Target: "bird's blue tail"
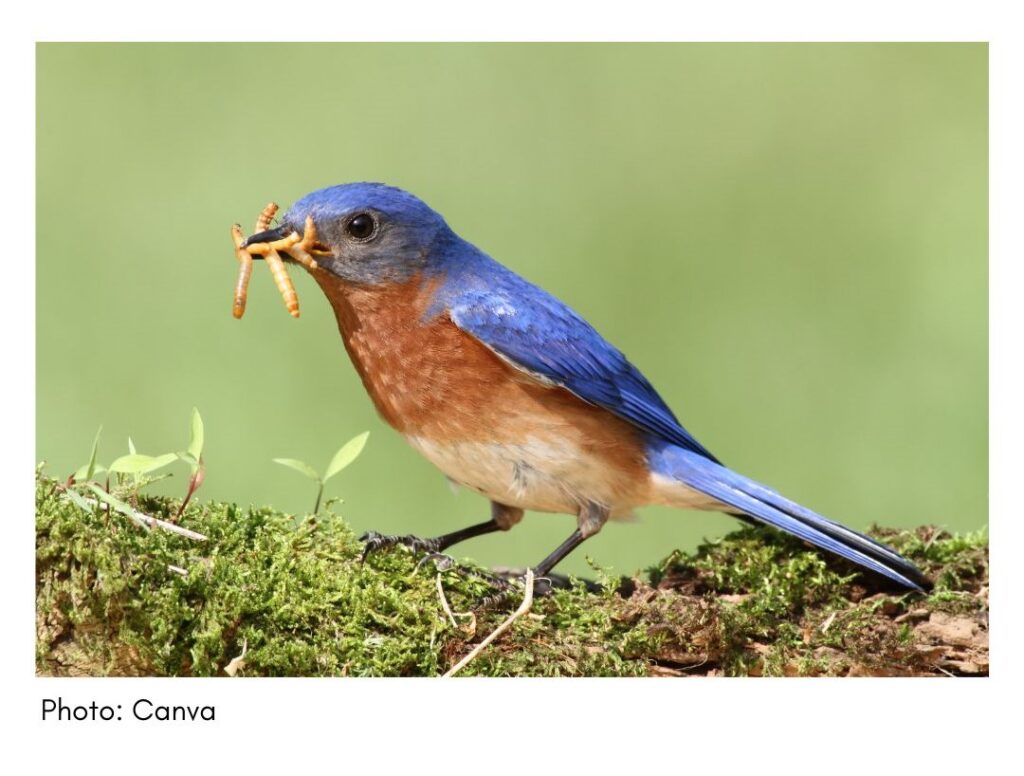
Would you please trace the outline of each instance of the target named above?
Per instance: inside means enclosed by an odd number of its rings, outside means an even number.
[[[675,483],[700,492],[729,507],[754,519],[802,539],[817,547],[830,551],[912,589],[923,590],[931,587],[931,583],[918,568],[887,546],[810,510],[782,496],[772,489],[693,452],[670,444],[650,450],[650,465],[653,473],[661,477],[663,495],[671,503]],[[684,488],[679,488],[678,500],[682,506],[688,499],[692,504],[692,494],[687,496]]]

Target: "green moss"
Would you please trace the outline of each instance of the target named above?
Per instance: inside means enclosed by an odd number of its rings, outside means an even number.
[[[240,675],[418,676],[442,674],[508,614],[502,610],[479,614],[473,630],[466,616],[454,627],[441,607],[434,568],[404,550],[378,554],[361,564],[361,545],[340,515],[292,516],[267,508],[215,503],[189,505],[179,523],[208,537],[203,543],[158,530],[143,531],[119,514],[78,508],[62,494],[55,481],[37,475],[37,669],[41,674],[222,676],[229,665]],[[950,536],[929,528],[913,532],[877,532],[939,581],[929,597],[878,588],[854,569],[768,530],[747,528],[687,555],[675,553],[633,583],[629,597],[615,592],[621,582],[597,570],[606,592],[590,593],[581,582],[535,602],[534,609],[465,669],[465,676],[641,676],[655,674],[806,675],[864,673],[987,672],[987,640],[965,657],[962,643],[943,652],[935,611],[963,630],[966,617],[982,631],[987,627],[987,542],[984,535]],[[446,599],[457,613],[466,610],[492,589],[478,576],[451,569],[440,572]],[[176,512],[177,502],[144,496],[133,502],[145,513],[164,519]],[[127,501],[137,497],[128,490],[115,493]]]

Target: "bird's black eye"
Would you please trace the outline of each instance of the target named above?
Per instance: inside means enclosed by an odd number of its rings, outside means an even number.
[[[372,215],[367,213],[359,213],[350,219],[345,227],[348,234],[355,239],[363,240],[372,236],[376,229],[376,221]]]

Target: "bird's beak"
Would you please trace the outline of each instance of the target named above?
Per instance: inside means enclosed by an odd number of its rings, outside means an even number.
[[[243,248],[254,244],[263,243],[268,243],[283,239],[293,232],[293,228],[287,225],[282,225],[275,228],[252,235],[245,240],[242,246]]]

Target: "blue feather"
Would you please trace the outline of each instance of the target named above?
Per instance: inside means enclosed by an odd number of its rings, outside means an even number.
[[[582,399],[605,409],[630,422],[646,433],[672,443],[712,461],[718,460],[686,430],[640,371],[578,314],[558,299],[494,261],[467,243],[463,243],[457,262],[450,262],[446,269],[446,282],[429,314],[435,314],[442,305],[454,323],[508,361],[543,380],[563,387]]]
[[[782,496],[770,488],[722,466],[677,447],[655,444],[649,451],[652,471],[680,482],[760,521],[804,540],[815,546],[832,552],[910,588],[921,590],[930,586],[930,581],[912,564],[886,545],[816,513]]]

